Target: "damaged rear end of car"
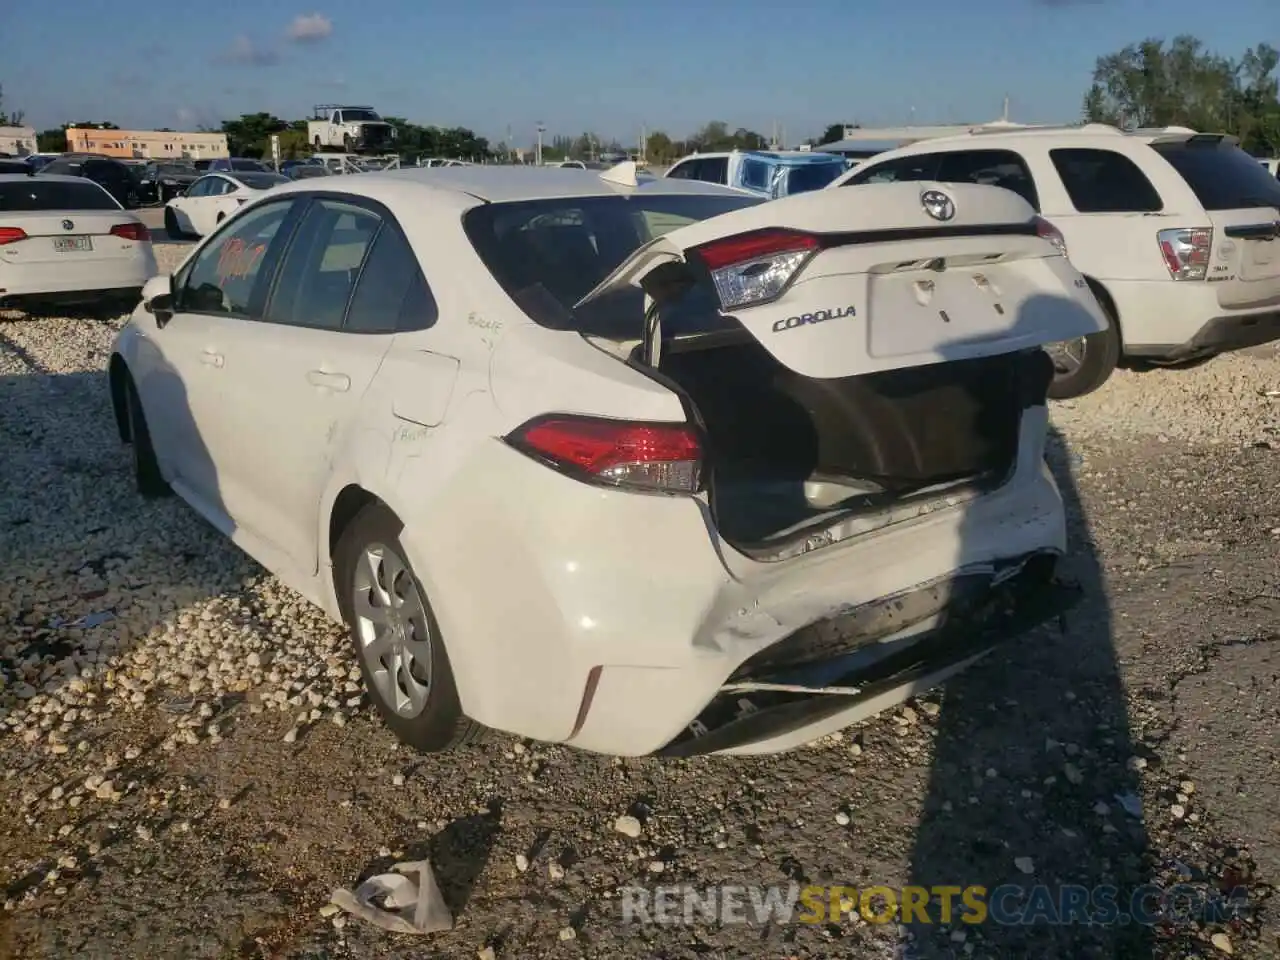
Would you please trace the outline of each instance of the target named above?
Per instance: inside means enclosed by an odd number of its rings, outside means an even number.
[[[1014,193],[980,186],[891,184],[850,191],[801,195],[697,220],[653,236],[571,306],[578,332],[590,345],[678,398],[684,420],[620,421],[615,412],[548,411],[507,436],[517,450],[592,487],[693,500],[723,573],[714,584],[665,575],[663,557],[635,557],[636,583],[699,610],[687,637],[657,639],[651,646],[678,652],[656,659],[633,648],[591,668],[570,744],[619,753],[617,729],[661,696],[672,714],[634,741],[664,755],[771,752],[797,746],[918,693],[1070,607],[1075,592],[1055,578],[1056,559],[1066,550],[1062,501],[1044,460],[1051,365],[1044,346],[1101,330],[1105,321],[1085,283],[1049,238],[1054,232]],[[514,298],[535,315],[548,301],[546,289]]]

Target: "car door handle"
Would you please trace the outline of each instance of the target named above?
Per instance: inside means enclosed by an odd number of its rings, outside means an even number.
[[[317,370],[308,371],[307,379],[312,385],[337,392],[346,392],[350,387],[351,380],[347,375],[340,373],[334,373]]]
[[[204,364],[219,368],[223,367],[224,363],[224,356],[213,350],[207,349],[203,351],[201,359]]]

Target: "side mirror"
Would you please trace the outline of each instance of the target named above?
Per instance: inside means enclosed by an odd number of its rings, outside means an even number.
[[[142,289],[142,307],[154,316],[158,327],[163,327],[172,319],[174,311],[172,284],[172,279],[170,275],[166,274],[150,278]]]

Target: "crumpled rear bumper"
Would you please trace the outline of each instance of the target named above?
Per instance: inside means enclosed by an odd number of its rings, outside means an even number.
[[[998,583],[999,574],[969,574],[948,582],[941,593],[934,584],[890,601],[883,611],[874,603],[847,616],[861,641],[849,652],[812,660],[793,645],[790,663],[779,663],[777,649],[793,642],[791,637],[748,662],[702,712],[692,726],[658,752],[658,756],[683,757],[711,753],[768,753],[798,745],[839,729],[927,689],[995,649],[1066,613],[1083,596],[1079,586],[1055,578],[1056,556],[1045,554],[1030,557],[1017,573]],[[885,644],[885,655],[867,664],[867,646],[877,643],[875,633],[896,620],[896,631],[934,618],[940,621],[936,627],[901,644]],[[861,654],[862,666],[852,666]],[[823,688],[850,692],[821,692]]]

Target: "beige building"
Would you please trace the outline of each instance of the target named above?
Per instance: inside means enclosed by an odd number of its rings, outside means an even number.
[[[224,158],[230,156],[226,135],[222,133],[109,130],[93,128],[66,127],[67,152],[95,153],[127,159],[141,158],[152,159],[186,158],[195,159]]]
[[[0,126],[0,154],[7,154],[13,156],[25,156],[37,152],[37,140],[34,128],[28,127],[22,127]]]

